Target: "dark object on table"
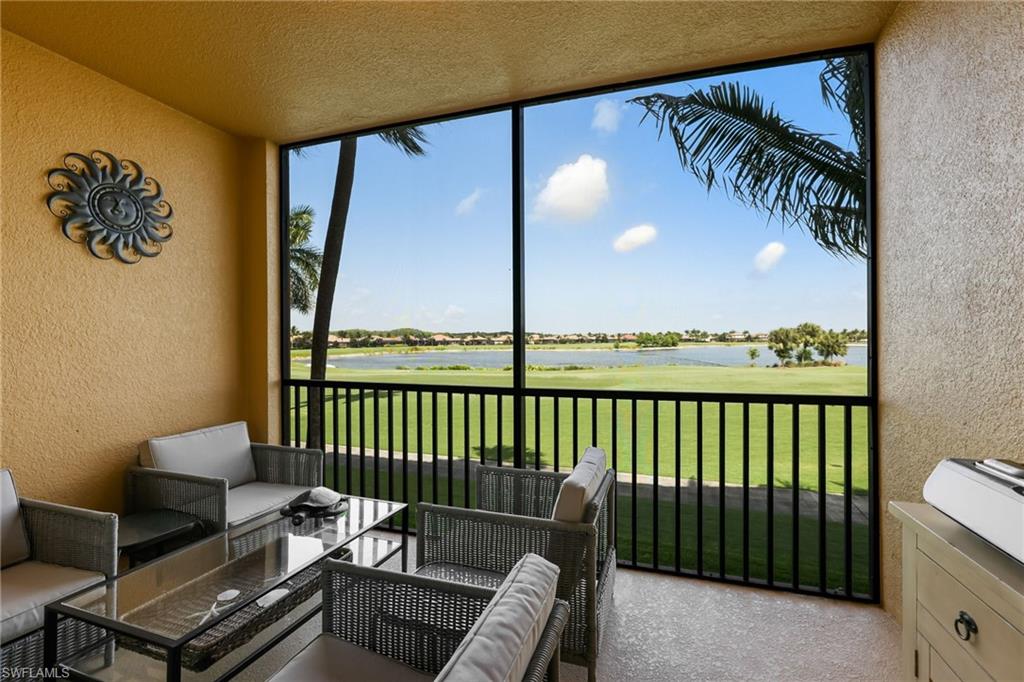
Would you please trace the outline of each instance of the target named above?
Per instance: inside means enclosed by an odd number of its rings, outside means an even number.
[[[155,509],[120,517],[118,528],[118,550],[127,554],[130,567],[146,562],[198,539],[204,535],[202,524],[196,517],[172,509]]]
[[[314,488],[299,495],[281,510],[281,515],[291,517],[293,525],[298,526],[302,524],[306,518],[329,518],[337,516],[348,509],[348,501],[337,492],[321,486]]]

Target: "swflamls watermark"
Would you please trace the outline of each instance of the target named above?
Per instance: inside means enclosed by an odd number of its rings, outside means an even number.
[[[66,668],[60,666],[45,668],[27,666],[23,667],[16,667],[0,666],[0,680],[33,680],[56,679],[70,679],[70,671]]]

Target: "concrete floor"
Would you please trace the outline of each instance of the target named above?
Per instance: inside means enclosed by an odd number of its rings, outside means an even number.
[[[618,569],[613,606],[603,638],[597,677],[608,682],[671,680],[899,680],[899,626],[877,607],[628,570]],[[256,682],[267,679],[320,630],[319,618],[312,620],[235,679]],[[587,679],[585,668],[564,664],[561,678],[570,682]]]

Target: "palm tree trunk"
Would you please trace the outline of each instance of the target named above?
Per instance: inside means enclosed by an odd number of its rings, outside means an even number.
[[[348,213],[352,194],[357,146],[357,137],[341,138],[334,191],[323,251],[323,258],[316,301],[312,339],[311,379],[325,379],[330,319],[338,277]],[[319,391],[314,389],[307,393],[307,428],[306,441],[307,447],[322,448],[324,444],[320,440],[323,409]]]

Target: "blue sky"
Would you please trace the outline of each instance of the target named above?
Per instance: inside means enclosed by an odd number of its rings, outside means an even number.
[[[844,146],[853,145],[845,118],[822,104],[818,79],[820,61],[536,106],[525,111],[527,326],[530,331],[558,332],[690,329],[763,331],[808,320],[833,328],[866,328],[866,264],[831,257],[798,228],[784,228],[714,190],[710,193],[682,168],[670,139],[659,139],[650,120],[640,125],[641,109],[625,101],[638,94],[656,91],[680,94],[728,79],[748,84],[777,106],[783,116]],[[507,330],[511,329],[511,173],[509,113],[503,112],[425,126],[430,143],[425,157],[410,158],[373,136],[359,139],[354,188],[331,327],[393,328],[407,325],[436,331]],[[312,147],[291,162],[291,204],[310,204],[316,212],[313,242],[322,246],[334,180],[339,145],[332,143]],[[311,317],[292,312],[292,323],[300,329],[312,328]]]

